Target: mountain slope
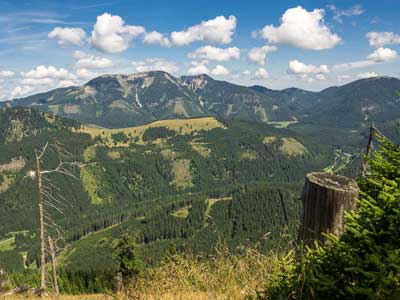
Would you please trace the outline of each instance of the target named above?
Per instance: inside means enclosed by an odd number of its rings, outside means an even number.
[[[281,100],[285,96],[278,92],[272,95],[260,92],[256,89],[233,84],[225,81],[218,81],[213,79],[207,75],[203,74],[198,76],[186,76],[182,77],[183,83],[197,94],[209,111],[215,116],[223,118],[236,118],[248,120],[266,122],[271,121],[288,120],[294,115],[287,109],[285,101]]]
[[[87,123],[91,123],[107,127],[126,127],[146,123],[160,119],[183,118],[204,116],[210,114],[200,104],[196,95],[189,89],[182,85],[180,80],[167,73],[158,71],[159,72],[147,72],[128,75],[106,75],[93,79],[83,86],[59,89],[2,104],[5,106],[23,106],[35,108],[43,111],[71,118]]]
[[[312,124],[338,128],[362,129],[373,121],[386,127],[400,118],[400,98],[396,93],[400,88],[400,80],[396,78],[382,77],[363,79],[341,86],[328,88],[320,92],[312,92],[295,88],[290,88],[280,91],[258,86],[247,87],[213,79],[207,75],[175,77],[163,71],[155,71],[124,75],[106,75],[93,79],[81,87],[62,88],[20,99],[0,103],[0,107],[21,106],[35,108],[42,111],[109,128],[129,127],[148,123],[156,120],[212,116],[222,118],[230,118],[276,124],[278,122]]]
[[[312,109],[312,114],[303,119],[306,121],[337,127],[352,128],[359,128],[363,126],[368,126],[371,122],[382,123],[395,120],[400,118],[400,96],[395,92],[400,91],[400,80],[396,78],[384,77],[376,77],[374,78],[364,79],[353,82],[343,86],[329,88],[318,93],[321,100],[314,105]]]
[[[233,118],[264,122],[273,121],[284,121],[292,119],[294,115],[281,100],[282,95],[266,95],[251,88],[215,80],[206,75],[177,78],[165,72],[158,71],[123,75],[106,75],[93,79],[81,87],[72,87],[59,89],[11,101],[0,103],[0,107],[8,107],[21,106],[34,108],[46,112],[105,127],[118,128],[145,124],[155,120],[209,116]]]
[[[305,115],[310,114],[313,106],[319,101],[319,97],[318,93],[304,90],[296,88],[290,88],[279,91],[280,90],[272,90],[265,87],[256,85],[257,86],[251,86],[250,88],[258,92],[268,96],[275,100],[280,105],[284,107],[293,115],[298,119]]]

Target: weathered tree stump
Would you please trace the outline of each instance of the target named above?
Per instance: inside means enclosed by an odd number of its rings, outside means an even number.
[[[356,200],[359,194],[359,189],[356,181],[350,178],[326,173],[320,173],[316,172],[307,174],[302,198],[303,202],[303,218],[301,227],[299,233],[299,239],[303,241],[305,245],[309,245],[313,244],[315,240],[324,243],[325,239],[322,233],[331,233],[339,237],[343,233],[345,225],[345,211],[356,211]]]

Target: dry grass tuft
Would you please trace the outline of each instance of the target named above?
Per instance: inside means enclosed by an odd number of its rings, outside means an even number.
[[[188,254],[177,255],[165,260],[158,266],[148,269],[132,282],[127,288],[125,293],[117,294],[113,293],[105,295],[81,295],[71,296],[62,294],[58,300],[176,300],[244,300],[256,295],[256,292],[262,292],[265,287],[265,283],[282,270],[278,255],[272,252],[265,255],[254,249],[244,249],[241,255],[233,254],[227,250],[220,250],[215,257],[205,257]],[[9,300],[26,299],[30,300],[38,299],[29,295],[14,295],[3,298]],[[49,296],[42,298],[46,300],[57,298]]]
[[[111,300],[116,299],[112,296],[99,294],[87,295],[61,295],[58,297],[54,295],[45,295],[41,297],[38,296],[33,294],[34,293],[28,294],[22,294],[10,295],[4,294],[3,296],[0,292],[0,299],[5,300],[39,300],[37,299],[46,300]]]
[[[264,255],[253,249],[246,249],[244,255],[234,255],[226,251],[220,252],[216,257],[210,258],[204,258],[191,255],[181,256],[175,256],[169,260],[164,262],[159,266],[148,270],[130,286],[129,293],[129,299],[152,300],[243,300],[249,295],[255,295],[257,291],[262,289],[266,281],[273,273],[278,271],[279,266],[277,256],[272,254],[268,255]]]

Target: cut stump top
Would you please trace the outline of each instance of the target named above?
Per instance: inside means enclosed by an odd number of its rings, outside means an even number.
[[[343,176],[336,175],[328,173],[318,172],[308,173],[307,176],[308,180],[313,183],[319,186],[332,190],[346,192],[356,192],[359,190],[356,180]]]

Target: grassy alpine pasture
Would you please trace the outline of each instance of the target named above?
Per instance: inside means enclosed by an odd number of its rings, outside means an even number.
[[[79,130],[79,132],[87,133],[94,138],[99,137],[105,140],[108,146],[123,147],[128,146],[129,142],[115,142],[113,138],[114,134],[122,133],[129,137],[129,140],[140,144],[144,144],[143,135],[147,129],[161,127],[175,131],[179,135],[185,135],[200,131],[208,131],[217,128],[226,128],[223,124],[213,117],[202,117],[204,118],[185,119],[163,120],[157,121],[144,125],[134,127],[115,129],[109,129],[96,127],[82,126]]]
[[[306,147],[296,140],[297,139],[291,138],[282,138],[282,145],[279,149],[290,156],[295,155],[303,155],[307,151]]]
[[[15,246],[15,237],[10,237],[12,238],[8,238],[4,240],[1,240],[0,243],[0,252],[3,251],[9,251],[14,250]]]

